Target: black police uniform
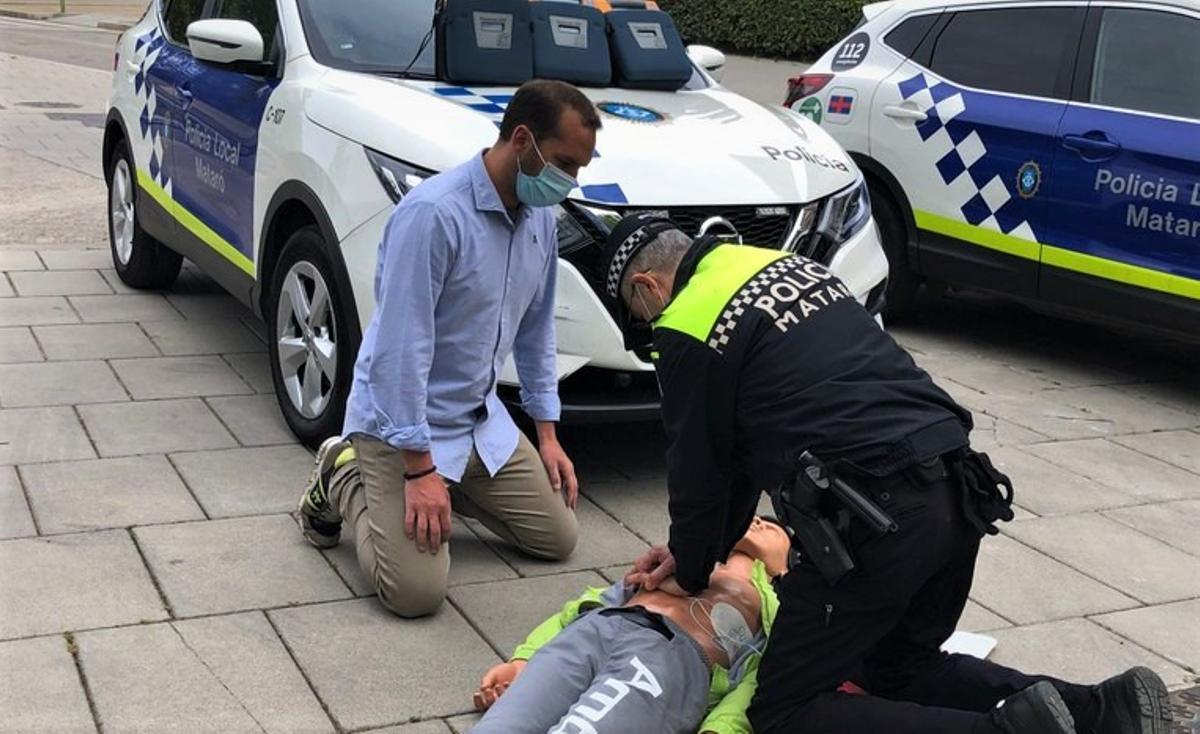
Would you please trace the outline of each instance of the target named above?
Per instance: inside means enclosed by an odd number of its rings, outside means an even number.
[[[678,268],[672,300],[653,326],[653,342],[669,445],[670,548],[677,562],[676,580],[688,592],[703,590],[715,562],[726,557],[752,520],[760,495],[785,481],[801,449],[815,454],[897,520],[899,532],[883,535],[852,519],[843,536],[858,567],[832,586],[807,562],[798,564],[776,585],[782,605],[758,673],[758,689],[748,715],[757,733],[969,732],[997,702],[1044,679],[1057,688],[1084,732],[1097,717],[1095,698],[1088,687],[1031,676],[970,657],[940,653],[939,647],[954,630],[970,591],[981,531],[967,519],[961,485],[948,477],[948,461],[967,447],[972,416],[933,382],[856,301],[847,287],[818,263],[781,252],[700,239]],[[870,695],[837,693],[844,680],[859,683]],[[618,254],[615,282],[632,253]]]

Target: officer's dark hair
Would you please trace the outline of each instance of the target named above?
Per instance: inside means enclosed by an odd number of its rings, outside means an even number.
[[[499,136],[502,141],[509,141],[517,126],[526,125],[538,141],[556,137],[559,133],[560,122],[563,114],[568,109],[576,111],[582,119],[584,126],[591,130],[599,130],[602,126],[599,115],[593,103],[575,87],[565,82],[554,80],[532,80],[522,85],[509,103],[501,123]]]

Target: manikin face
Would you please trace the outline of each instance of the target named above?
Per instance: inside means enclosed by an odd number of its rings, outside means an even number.
[[[737,544],[734,549],[762,561],[766,567],[767,571],[772,577],[784,574],[788,569],[788,558],[791,542],[787,532],[779,525],[756,516],[747,532]]]

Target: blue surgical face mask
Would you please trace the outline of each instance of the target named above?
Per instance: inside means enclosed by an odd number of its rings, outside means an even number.
[[[544,159],[535,140],[532,140],[534,149],[544,165],[540,174],[536,176],[527,175],[522,171],[519,156],[516,186],[517,197],[521,203],[534,207],[546,207],[560,204],[578,184],[575,179]]]

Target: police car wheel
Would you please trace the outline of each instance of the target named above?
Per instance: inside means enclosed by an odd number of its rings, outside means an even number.
[[[141,227],[138,206],[135,169],[126,142],[121,140],[116,143],[106,167],[109,211],[108,223],[111,249],[115,269],[122,282],[131,287],[142,289],[161,289],[169,287],[176,279],[181,269],[182,257],[153,238]]]
[[[268,306],[264,316],[270,330],[269,350],[273,382],[279,404],[288,425],[301,440],[313,447],[329,436],[340,433],[358,345],[358,335],[352,333],[346,317],[353,302],[349,295],[338,292],[320,231],[315,225],[299,229],[290,236],[274,269]]]
[[[907,231],[898,205],[889,193],[879,185],[869,182],[869,193],[871,198],[873,214],[879,229],[889,268],[885,297],[884,318],[886,322],[894,323],[911,314],[914,309],[921,280],[909,267]]]

